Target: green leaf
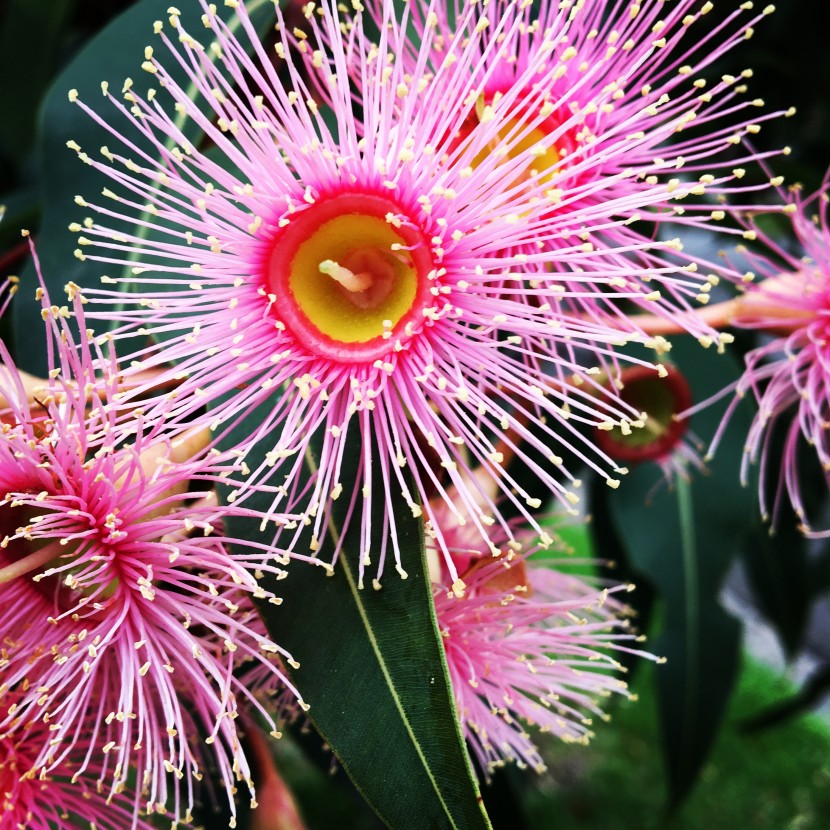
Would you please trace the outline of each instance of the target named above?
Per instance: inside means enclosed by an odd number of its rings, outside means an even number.
[[[389,567],[380,590],[358,588],[360,520],[349,522],[333,577],[321,569],[298,562],[291,565],[288,578],[277,583],[266,578],[264,587],[284,597],[281,605],[264,604],[261,612],[274,639],[292,652],[301,665],[291,676],[310,708],[308,716],[330,746],[359,791],[386,824],[396,830],[431,828],[490,828],[461,734],[433,605],[431,587],[425,563],[421,520],[415,519],[402,497],[393,494],[391,501],[406,580]],[[361,447],[354,440],[342,465],[344,494],[334,505],[331,526],[319,549],[322,560],[331,556],[349,507],[347,496],[360,474]],[[231,537],[260,539],[259,522],[237,517],[226,521]],[[377,503],[373,518],[372,551],[380,551],[384,534],[390,538],[384,503]],[[316,470],[317,458],[308,454],[309,474]],[[261,445],[254,451],[264,455],[267,448]]]
[[[31,187],[24,187],[0,196],[0,253],[4,254],[24,241],[21,236],[21,230],[30,228],[37,218],[39,203],[35,190]],[[5,270],[2,276],[7,275]]]
[[[599,559],[603,564],[600,570],[602,577],[615,584],[633,584],[637,588],[626,596],[626,604],[632,608],[634,624],[639,631],[650,631],[656,603],[656,591],[652,582],[642,571],[635,568],[614,517],[612,505],[616,495],[601,478],[594,477],[590,483],[589,502],[591,509],[591,520],[587,526],[591,534],[593,556]],[[636,654],[627,654],[623,652],[617,658],[625,668],[631,684],[636,676],[648,664]]]
[[[751,537],[745,549],[744,558],[748,579],[765,617],[773,626],[788,657],[793,659],[801,647],[811,607],[811,586],[808,582],[808,562],[805,538],[795,528],[792,522],[787,521],[787,527],[779,527],[773,536],[764,527]]]
[[[113,21],[86,45],[55,81],[41,108],[36,153],[42,205],[42,222],[35,238],[45,283],[56,302],[63,296],[63,287],[70,279],[82,286],[98,283],[107,268],[99,263],[79,260],[72,254],[78,246],[78,236],[69,230],[69,224],[85,219],[84,209],[75,203],[76,194],[94,199],[112,182],[105,175],[82,163],[66,145],[72,140],[90,155],[97,154],[102,145],[131,157],[134,151],[122,147],[117,139],[68,99],[69,90],[76,89],[80,98],[94,107],[101,101],[100,113],[112,114],[111,105],[101,97],[101,83],[106,80],[114,94],[121,90],[126,78],[133,77],[138,85],[151,86],[153,78],[141,69],[145,46],[154,45],[153,22],[166,18],[170,0],[141,0]],[[39,304],[27,301],[14,303],[16,342],[21,368],[40,375],[46,372]],[[181,20],[184,29],[203,30],[199,4],[183,4]],[[246,0],[247,9],[257,19],[271,7],[271,0]],[[137,223],[113,218],[107,222],[114,232],[132,233]],[[188,81],[183,71],[171,59],[166,65],[174,79],[186,88]],[[23,273],[22,290],[34,291],[36,284],[33,267]],[[191,140],[197,143],[199,134],[190,119],[179,124]],[[141,145],[137,131],[124,122],[129,139]],[[222,4],[218,10],[221,15],[230,16],[231,10]]]
[[[734,687],[740,656],[741,625],[718,605],[715,597],[720,582],[710,583],[699,570],[702,559],[695,520],[693,499],[689,483],[681,479],[677,483],[681,562],[676,570],[678,578],[667,598],[664,631],[658,646],[667,660],[679,666],[679,671],[660,672],[657,677],[658,700],[673,803],[679,803],[691,787],[708,755],[717,733]],[[674,603],[671,599],[682,597],[682,602]]]
[[[27,240],[21,237],[21,229],[30,227],[37,214],[37,198],[32,189],[24,188],[0,197],[0,281],[5,281],[9,276],[18,274],[22,264],[28,259],[29,251]],[[0,320],[0,340],[8,346],[13,346],[15,339],[14,335],[13,314],[7,313]],[[11,358],[15,361],[17,357],[12,350]]]
[[[31,151],[34,134],[36,108],[60,55],[59,44],[66,34],[66,30],[77,0],[8,0],[7,8],[1,16],[0,43],[0,77],[6,79],[0,86],[0,112],[4,113],[3,126],[0,132],[0,154],[19,166]]]
[[[308,830],[327,830],[334,827],[343,827],[352,830],[382,830],[383,824],[358,793],[322,738],[301,719],[287,725],[280,740],[270,740],[269,747],[279,772],[292,795]]]
[[[740,624],[722,610],[717,600],[729,554],[713,533],[702,531],[701,501],[697,496],[701,489],[681,480],[676,483],[674,493],[664,488],[649,507],[642,502],[642,493],[655,482],[648,468],[639,468],[612,501],[612,511],[631,561],[640,572],[648,574],[664,604],[662,635],[649,641],[649,649],[667,660],[657,671],[659,719],[662,727],[664,753],[672,805],[680,802],[693,785],[717,735],[733,686],[740,654]]]
[[[830,550],[825,539],[818,543],[819,549],[808,563],[808,574],[807,581],[813,598],[818,597],[830,590]]]
[[[658,483],[662,474],[653,464],[636,468],[609,501],[610,513],[630,562],[657,590],[663,606],[662,634],[648,645],[668,661],[658,669],[658,701],[671,803],[676,806],[691,789],[716,737],[732,691],[740,653],[740,625],[721,608],[718,599],[724,577],[748,535],[760,527],[756,489],[739,485],[740,457],[749,422],[749,410],[740,406],[733,416],[716,457],[708,464],[706,473],[693,471],[689,481],[677,480],[671,485]],[[732,382],[740,370],[728,356],[704,350],[688,339],[677,339],[670,354],[690,383],[695,401],[704,401]],[[692,420],[691,430],[705,441],[713,434],[722,417],[723,404],[706,409]]]
[[[808,551],[809,542],[799,530],[801,522],[789,505],[785,494],[780,491],[779,472],[773,463],[764,483],[767,504],[772,506],[783,497],[781,509],[772,508],[777,517],[774,526],[759,528],[746,545],[744,559],[748,580],[761,611],[774,628],[788,657],[793,658],[800,649],[810,613],[814,583],[808,576],[812,563]],[[805,512],[810,516],[820,515],[827,488],[814,449],[802,441],[797,446],[799,478]],[[791,419],[798,417],[794,410],[770,425],[766,452],[771,459],[782,459],[786,453]]]

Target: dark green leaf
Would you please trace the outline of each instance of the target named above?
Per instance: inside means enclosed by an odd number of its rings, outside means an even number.
[[[525,808],[524,789],[526,785],[527,771],[519,769],[511,764],[490,772],[490,779],[483,791],[485,805],[495,827],[513,830],[528,830],[532,827]]]
[[[826,545],[826,540],[822,540],[822,547],[815,554],[808,564],[808,576],[807,580],[813,597],[819,597],[826,592],[830,590],[830,549]]]
[[[773,536],[764,527],[751,536],[744,552],[744,560],[750,584],[765,616],[775,629],[787,655],[791,660],[800,649],[810,609],[811,589],[808,582],[808,563],[805,538],[788,522],[788,527],[779,527]]]
[[[328,830],[333,827],[347,827],[351,830],[381,830],[384,825],[356,790],[328,746],[304,718],[287,726],[281,739],[271,741],[271,750],[276,759],[278,769],[296,802],[308,830]]]
[[[663,634],[649,644],[653,651],[666,657],[668,662],[658,670],[658,696],[671,801],[675,806],[690,790],[715,739],[732,690],[739,656],[740,625],[719,606],[718,597],[726,573],[748,534],[760,526],[756,489],[739,485],[738,475],[741,450],[748,427],[749,411],[740,407],[733,416],[728,431],[706,473],[693,472],[690,481],[657,484],[662,473],[653,465],[636,468],[610,500],[610,512],[631,564],[654,585],[663,604]],[[678,339],[670,355],[689,380],[695,401],[704,401],[738,377],[738,369],[728,356],[705,350],[687,339]],[[723,405],[706,409],[692,421],[692,432],[708,441],[722,418]]]
[[[15,248],[23,241],[21,237],[21,230],[31,228],[37,217],[39,206],[39,201],[35,188],[26,187],[11,192],[0,197],[0,204],[5,210],[0,210],[0,256],[5,256],[11,248]],[[1,276],[6,276],[8,272],[5,268]]]
[[[656,603],[657,593],[650,579],[642,571],[636,568],[629,555],[628,548],[621,536],[610,505],[616,494],[601,479],[593,478],[590,487],[591,521],[586,525],[593,542],[591,555],[601,562],[600,572],[604,578],[616,584],[635,584],[635,590],[626,596],[626,604],[632,608],[635,614],[634,623],[637,629],[642,632],[650,630]],[[646,664],[638,655],[623,653],[616,657],[627,670],[630,680]]]
[[[741,656],[741,624],[718,606],[701,606],[694,636],[685,636],[690,630],[681,633],[674,625],[658,641],[656,646],[669,662],[679,666],[683,673],[670,669],[657,674],[658,714],[662,729],[663,746],[668,775],[670,808],[677,808],[692,789],[710,753],[734,689]]]
[[[299,561],[291,566],[288,580],[263,585],[283,597],[282,605],[265,604],[261,612],[274,639],[289,650],[301,665],[291,676],[310,708],[309,718],[334,751],[352,781],[381,818],[392,828],[488,828],[489,824],[461,736],[433,605],[423,549],[422,527],[400,496],[392,499],[406,580],[389,567],[380,590],[358,588],[359,520],[349,523],[333,576]],[[322,560],[330,557],[349,507],[345,495],[335,503],[331,526],[319,549]],[[360,474],[360,442],[353,441],[342,466],[344,493],[350,493]],[[259,522],[236,518],[226,522],[233,537],[259,538]],[[384,534],[390,534],[380,502],[373,514],[372,550],[379,551]],[[316,468],[316,458],[308,456],[309,473]],[[255,452],[265,453],[270,447],[260,446]]]
[[[31,151],[34,134],[36,109],[59,57],[59,44],[77,0],[8,0],[0,31],[0,76],[5,80],[0,86],[0,112],[4,113],[0,135],[0,155],[20,166]]]
[[[773,505],[783,497],[782,509],[776,510],[775,526],[761,529],[751,537],[746,547],[744,558],[749,581],[761,610],[775,629],[788,656],[792,659],[799,650],[810,613],[814,587],[808,575],[810,560],[808,553],[809,544],[799,529],[801,522],[787,503],[786,495],[780,492],[779,473],[773,469],[764,482],[767,505]],[[814,448],[801,441],[796,449],[798,456],[799,480],[805,512],[809,516],[821,515],[826,494],[824,475],[817,460]],[[771,427],[767,453],[771,459],[783,458],[786,454],[790,424],[797,415],[793,410],[776,421]]]
[[[84,220],[84,210],[74,202],[76,194],[94,199],[112,183],[105,175],[82,163],[65,144],[74,140],[89,155],[97,154],[101,146],[108,146],[113,153],[119,150],[119,141],[68,99],[69,90],[76,89],[81,99],[105,114],[112,115],[111,105],[101,97],[101,83],[106,81],[115,94],[121,89],[126,78],[131,77],[139,84],[150,85],[151,77],[141,70],[145,47],[155,43],[153,21],[166,18],[170,0],[141,0],[117,18],[88,43],[56,80],[41,109],[36,152],[42,204],[42,220],[37,236],[37,248],[46,285],[56,301],[62,296],[63,287],[70,279],[81,285],[97,284],[106,267],[91,261],[80,261],[72,254],[78,246],[78,235],[69,230],[69,224]],[[45,374],[45,351],[41,348],[42,329],[39,319],[39,304],[18,301],[14,306],[17,351],[21,358],[21,368],[39,374]],[[198,4],[183,4],[181,21],[184,28],[194,30],[203,29]],[[249,11],[257,17],[271,6],[270,0],[246,0]],[[136,222],[112,219],[107,223],[116,232],[133,232]],[[174,79],[187,88],[188,82],[182,70],[169,60],[168,68]],[[36,284],[32,268],[23,275],[22,291],[34,291]],[[191,120],[179,125],[192,141],[199,139]],[[135,130],[129,129],[129,139],[141,144]],[[221,3],[217,12],[229,16],[230,10]],[[124,149],[125,156],[133,156],[133,151]]]
[[[703,489],[679,480],[673,492],[663,488],[649,507],[638,501],[634,491],[644,492],[644,487],[655,483],[647,468],[639,468],[613,502],[613,511],[631,561],[654,582],[664,603],[662,635],[649,642],[649,648],[667,660],[657,671],[659,719],[661,723],[671,802],[677,805],[692,787],[714,741],[731,694],[740,655],[740,624],[722,610],[716,599],[729,558],[729,548],[723,549],[716,533],[701,530],[708,524],[699,512],[701,499],[695,497]]]

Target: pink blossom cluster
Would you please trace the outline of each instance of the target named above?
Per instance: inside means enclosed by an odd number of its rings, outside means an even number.
[[[108,804],[110,826],[146,827],[152,813],[189,825],[205,768],[213,767],[232,810],[239,785],[256,802],[252,768],[240,723],[252,711],[276,734],[274,711],[257,692],[278,692],[305,708],[286,669],[298,664],[267,632],[255,604],[280,601],[260,580],[312,565],[333,569],[318,553],[340,498],[359,531],[360,586],[367,574],[378,590],[388,563],[404,578],[408,564],[394,531],[399,505],[425,523],[436,611],[462,730],[485,775],[507,760],[539,769],[545,765],[529,726],[570,741],[585,741],[607,695],[625,692],[614,653],[635,650],[619,587],[572,576],[535,556],[554,542],[548,498],[579,515],[583,473],[619,486],[627,457],[595,432],[622,439],[654,425],[640,400],[621,394],[629,377],[667,378],[665,331],[684,331],[721,348],[731,339],[698,310],[721,279],[740,281],[740,272],[684,251],[679,234],[705,226],[751,240],[755,227],[724,224],[726,201],[753,203],[758,186],[743,183],[746,166],[764,158],[743,142],[773,115],[747,93],[744,76],[703,77],[767,15],[746,3],[709,28],[708,2],[470,2],[307,4],[305,28],[288,29],[280,7],[266,43],[240,0],[217,6],[194,0],[202,15],[201,32],[187,32],[176,7],[155,28],[161,49],[144,54],[150,89],[127,80],[119,94],[103,85],[103,106],[69,95],[113,140],[107,148],[71,148],[111,182],[102,197],[81,193],[77,258],[100,263],[102,286],[68,286],[66,307],[40,292],[50,372],[43,381],[27,377],[0,346],[0,586],[0,799],[13,827],[81,826],[97,803]],[[756,294],[792,313],[741,323],[784,334],[750,355],[740,391],[752,391],[761,404],[746,454],[765,463],[769,427],[792,401],[800,404],[797,425],[790,428],[784,486],[800,514],[793,444],[805,436],[826,463],[826,221],[810,226],[799,203],[795,226],[815,265],[776,251],[793,274],[760,282]],[[689,455],[678,428],[649,456],[668,466]],[[231,515],[260,521],[260,539],[238,539],[225,530]],[[376,544],[378,515],[390,531]],[[515,475],[517,461],[536,484]]]
[[[230,550],[212,492],[213,482],[226,472],[229,462],[195,433],[166,433],[163,418],[147,422],[138,409],[121,419],[115,405],[121,377],[112,352],[105,353],[85,325],[81,293],[69,284],[74,309],[54,305],[41,293],[50,370],[47,379],[33,388],[2,345],[0,475],[0,564],[2,649],[0,663],[0,755],[3,759],[3,817],[17,827],[45,827],[59,813],[78,821],[106,803],[114,805],[112,815],[97,826],[146,826],[140,815],[162,813],[190,822],[196,781],[207,763],[215,764],[231,805],[238,781],[253,790],[251,772],[236,721],[241,710],[256,710],[276,734],[276,723],[241,676],[255,671],[260,680],[294,690],[282,666],[294,659],[271,640],[254,606],[254,601],[280,601],[258,584],[253,571],[284,574],[275,557]]]
[[[547,767],[528,727],[552,734],[564,741],[586,743],[592,737],[593,718],[606,719],[601,703],[611,695],[629,695],[626,683],[618,676],[626,670],[613,656],[623,652],[654,660],[653,656],[637,649],[629,620],[634,613],[616,598],[633,585],[601,585],[595,578],[578,575],[579,569],[590,569],[597,563],[580,561],[564,546],[556,557],[538,558],[541,551],[534,533],[526,528],[516,527],[517,542],[496,559],[462,524],[444,523],[444,534],[457,570],[462,573],[466,586],[463,596],[453,590],[448,569],[432,539],[427,541],[427,554],[433,586],[435,607],[462,731],[485,777],[508,761],[541,772]],[[507,543],[506,538],[496,536],[493,541]]]
[[[92,319],[108,321],[129,375],[155,369],[161,381],[178,383],[175,401],[137,385],[148,414],[161,407],[170,419],[208,426],[219,436],[231,434],[242,457],[268,443],[230,499],[269,495],[271,512],[303,512],[314,531],[278,544],[314,554],[342,488],[343,458],[353,441],[363,446],[354,501],[364,540],[361,570],[374,563],[378,580],[388,557],[402,570],[399,549],[370,551],[372,505],[380,503],[389,514],[393,491],[431,525],[446,556],[433,508],[436,493],[456,519],[472,522],[486,545],[492,526],[511,537],[503,508],[519,512],[544,540],[538,497],[511,476],[506,459],[518,456],[569,511],[581,501],[579,467],[616,487],[625,471],[585,431],[643,428],[645,415],[611,390],[621,361],[666,371],[648,352],[668,345],[639,328],[630,310],[644,306],[707,343],[727,341],[691,311],[719,279],[672,234],[723,218],[713,199],[753,196],[741,166],[757,157],[740,143],[768,117],[737,75],[710,85],[699,75],[746,36],[765,13],[742,7],[708,32],[705,6],[689,0],[671,4],[544,4],[537,16],[526,3],[408,6],[399,17],[392,3],[358,4],[349,15],[330,4],[304,6],[309,31],[289,31],[281,16],[268,52],[241,3],[227,20],[203,2],[209,45],[185,29],[176,10],[156,27],[166,58],[150,53],[144,67],[155,85],[145,96],[127,82],[121,99],[106,87],[107,112],[77,101],[118,144],[101,154],[74,145],[83,160],[112,180],[103,200],[80,199],[90,214],[79,226],[79,258],[102,263],[104,287],[86,289]],[[310,452],[321,460],[310,487],[296,485]],[[185,123],[202,131],[213,152],[201,152],[186,135]],[[135,218],[133,234],[113,231],[110,219]],[[484,497],[479,469],[498,485],[496,498]],[[186,87],[171,74],[173,67],[187,75]]]
[[[758,465],[760,506],[765,516],[777,525],[787,502],[796,515],[802,532],[809,537],[827,537],[830,533],[826,518],[820,515],[821,501],[830,488],[830,327],[830,225],[828,221],[828,178],[816,192],[805,196],[797,186],[784,196],[790,232],[783,241],[764,228],[763,221],[769,213],[761,209],[743,218],[755,246],[739,252],[749,267],[744,293],[728,305],[728,320],[734,327],[762,333],[761,343],[746,354],[743,374],[733,389],[736,394],[711,448],[714,452],[736,407],[745,397],[752,400],[756,409],[745,443],[741,476],[747,484],[753,466]]]

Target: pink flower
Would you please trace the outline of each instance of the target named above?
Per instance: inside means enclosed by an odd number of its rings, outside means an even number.
[[[494,560],[480,543],[477,550],[468,547],[469,540],[462,527],[444,528],[467,589],[462,597],[452,591],[444,573],[433,572],[435,606],[462,729],[485,775],[509,760],[542,772],[545,766],[530,730],[549,732],[565,741],[588,742],[594,717],[605,719],[600,700],[614,694],[628,695],[626,684],[617,677],[622,668],[612,655],[615,650],[632,651],[633,634],[629,633],[625,606],[612,597],[626,586],[602,589],[566,572],[567,560],[541,563],[528,558],[537,548],[527,537],[522,555],[512,553]]]
[[[695,306],[708,300],[713,268],[721,277],[725,269],[681,252],[681,242],[668,236],[693,228],[716,229],[725,211],[716,209],[717,199],[758,189],[742,184],[743,164],[764,156],[735,145],[777,114],[757,112],[764,102],[747,96],[745,81],[750,71],[708,82],[701,79],[710,67],[751,35],[754,27],[773,7],[751,13],[752,4],[742,4],[721,21],[709,24],[711,4],[687,0],[667,4],[659,0],[634,3],[517,3],[510,0],[496,0],[487,4],[413,4],[406,9],[415,33],[403,43],[403,63],[414,87],[426,85],[443,102],[444,164],[479,167],[508,201],[523,193],[529,205],[519,213],[524,234],[505,237],[506,256],[524,254],[526,276],[542,283],[557,315],[581,316],[597,324],[644,334],[630,318],[631,301],[710,342],[719,335],[694,313]],[[353,81],[365,91],[361,38],[352,37]],[[539,294],[509,281],[503,291],[538,308]],[[367,5],[379,28],[388,23],[390,3],[372,0]],[[576,238],[599,256],[582,261],[569,250]],[[332,97],[325,73],[318,73],[319,94]],[[305,49],[310,66],[320,65],[320,53]],[[405,119],[409,102],[405,96],[399,110]],[[457,99],[475,104],[457,111]]]
[[[731,304],[731,323],[737,327],[754,330],[762,335],[761,344],[746,354],[744,373],[734,389],[737,393],[711,446],[714,452],[738,400],[749,394],[758,406],[746,440],[741,473],[744,483],[748,480],[751,465],[759,463],[761,511],[776,524],[784,502],[789,499],[805,534],[812,537],[830,536],[830,528],[815,529],[811,526],[802,488],[804,470],[800,457],[805,450],[816,455],[825,480],[824,497],[830,489],[830,339],[830,226],[828,222],[828,184],[826,179],[820,190],[806,198],[795,188],[784,211],[790,216],[797,246],[775,240],[751,217],[746,221],[751,234],[762,247],[742,252],[753,270],[748,275],[763,278],[748,285],[745,293]],[[784,437],[783,454],[773,448],[773,435],[780,428]],[[770,481],[777,478],[773,499],[769,503]]]
[[[328,77],[337,125],[332,129],[313,100],[283,27],[275,51],[283,59],[278,76],[241,3],[227,26],[203,3],[214,49],[206,49],[182,29],[177,13],[171,11],[172,38],[159,23],[162,42],[189,77],[190,88],[179,87],[156,56],[144,64],[161,88],[144,99],[127,84],[127,105],[112,101],[136,132],[121,134],[117,112],[103,116],[80,106],[128,146],[129,157],[107,149],[105,162],[82,153],[82,157],[114,181],[111,205],[84,203],[97,217],[83,224],[78,253],[116,268],[103,281],[118,287],[86,292],[99,308],[93,316],[119,322],[115,335],[123,351],[133,334],[155,334],[164,346],[133,345],[123,360],[145,369],[177,362],[166,376],[181,379],[176,399],[159,401],[173,419],[193,418],[223,433],[237,426],[240,455],[262,440],[268,451],[232,497],[240,503],[257,491],[269,495],[272,508],[293,512],[303,497],[314,549],[326,526],[332,500],[340,495],[346,443],[362,447],[352,510],[363,534],[362,570],[374,556],[379,576],[388,551],[369,551],[372,500],[387,507],[396,488],[417,516],[435,493],[485,539],[493,523],[512,533],[493,499],[485,499],[470,470],[481,467],[528,522],[541,501],[513,480],[502,463],[507,454],[521,454],[544,487],[572,507],[578,483],[561,462],[568,453],[616,485],[615,464],[582,434],[582,427],[637,422],[640,414],[620,404],[593,376],[626,337],[614,326],[557,313],[549,285],[535,281],[565,261],[588,282],[606,279],[617,267],[576,236],[528,256],[526,246],[549,214],[548,202],[536,204],[526,188],[505,188],[513,168],[470,164],[475,148],[467,148],[454,164],[437,163],[455,140],[448,113],[461,124],[474,113],[476,101],[425,78],[411,78],[393,58],[407,48],[406,29],[390,16],[379,46],[370,44],[358,16],[344,46],[339,19],[327,3],[312,18],[331,46],[311,62],[338,70]],[[344,61],[357,55],[363,80],[361,125],[352,114],[352,85]],[[197,123],[213,146],[210,155],[193,146],[181,131],[182,117]],[[134,218],[140,230],[127,236],[107,228],[109,217]],[[482,147],[497,139],[503,126],[489,122],[477,131]],[[536,155],[532,147],[515,153],[513,165],[528,165]],[[301,473],[313,455],[318,468],[308,489]],[[396,541],[391,542],[396,565],[402,571]]]
[[[151,830],[155,826],[139,816],[137,809],[138,799],[131,786],[125,783],[117,793],[102,792],[96,785],[105,773],[106,762],[97,751],[94,724],[82,724],[76,735],[72,751],[61,759],[46,776],[35,775],[34,762],[39,749],[50,740],[49,723],[33,721],[12,735],[0,735],[0,826],[5,830],[85,830],[92,826],[104,830]],[[0,721],[6,716],[7,703],[0,706]]]
[[[167,811],[188,821],[196,778],[209,751],[231,804],[238,780],[252,788],[249,768],[234,722],[239,709],[249,704],[269,716],[234,674],[251,663],[266,668],[288,685],[277,658],[292,658],[269,639],[253,604],[253,597],[279,602],[260,587],[246,565],[281,573],[272,550],[269,560],[255,552],[234,558],[228,552],[208,496],[215,479],[232,468],[196,434],[164,434],[162,422],[147,422],[137,410],[126,426],[118,421],[112,402],[119,393],[115,358],[104,358],[91,337],[76,339],[68,322],[69,310],[52,305],[43,297],[51,371],[33,405],[3,345],[0,399],[5,400],[0,435],[0,627],[4,637],[0,670],[0,738],[13,746],[23,740],[36,776],[58,774],[69,757],[74,757],[79,775],[97,774],[102,792],[118,793],[129,776],[136,775],[148,812]],[[79,293],[69,285],[80,330],[87,331]],[[89,751],[75,754],[81,733],[88,736]],[[48,731],[27,732],[33,723],[49,723]],[[42,732],[49,737],[37,746],[34,737]]]

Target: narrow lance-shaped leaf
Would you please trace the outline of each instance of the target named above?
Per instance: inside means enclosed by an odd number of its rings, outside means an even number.
[[[336,503],[329,532],[320,543],[319,556],[325,560],[342,541],[334,575],[298,561],[290,566],[288,579],[264,586],[283,597],[282,605],[263,605],[262,612],[272,637],[291,652],[301,665],[291,676],[310,708],[308,715],[365,799],[391,828],[486,828],[490,826],[462,739],[434,611],[424,555],[422,527],[402,498],[393,498],[394,524],[407,577],[403,580],[395,571],[385,578],[381,590],[358,587],[359,521],[350,523],[341,541],[338,534],[349,509],[346,498]],[[392,533],[382,504],[377,504],[373,517],[372,551],[380,551],[384,535]],[[261,539],[258,521],[232,517],[227,523],[233,537]],[[346,493],[361,474],[361,450],[353,444],[342,468],[355,478],[343,484]],[[308,455],[309,475],[313,474],[317,459]],[[253,452],[266,453],[262,445]]]
[[[692,470],[690,479],[658,484],[662,472],[654,463],[635,468],[621,487],[609,500],[610,512],[630,563],[656,587],[663,609],[662,635],[651,642],[649,648],[668,659],[657,671],[659,717],[662,729],[671,803],[677,805],[692,787],[718,733],[732,691],[740,653],[740,624],[720,607],[719,597],[726,574],[747,535],[760,525],[754,489],[740,486],[738,472],[742,442],[740,435],[747,427],[747,412],[741,408],[733,417],[729,432],[734,441],[723,441],[719,455],[708,464],[705,473]],[[737,377],[737,368],[728,356],[700,350],[698,345],[679,338],[670,354],[689,381],[695,402],[705,400]],[[692,433],[702,438],[712,436],[723,410],[710,407],[692,420]]]
[[[808,565],[806,539],[792,527],[784,527],[772,535],[763,527],[749,539],[744,554],[744,560],[750,585],[765,616],[774,627],[784,650],[791,659],[800,649],[809,616],[812,585],[808,585]]]
[[[646,467],[633,472],[630,487],[615,497],[612,509],[632,562],[639,571],[647,573],[658,589],[664,608],[662,634],[649,643],[651,650],[667,659],[657,670],[659,719],[661,723],[671,802],[677,804],[691,789],[715,739],[733,687],[739,656],[740,624],[723,610],[717,601],[723,570],[718,554],[726,554],[710,534],[698,535],[696,506],[691,484],[680,479],[673,492],[664,489],[649,507],[637,501],[654,481]]]
[[[44,100],[40,113],[36,150],[42,209],[40,226],[36,236],[38,253],[45,282],[55,301],[61,300],[64,285],[71,280],[81,285],[97,284],[105,269],[98,263],[76,258],[72,252],[79,249],[79,234],[70,230],[70,225],[82,223],[85,216],[83,205],[76,203],[76,197],[97,198],[111,183],[107,177],[80,161],[66,145],[77,146],[90,155],[99,154],[101,146],[133,156],[132,151],[120,145],[116,138],[68,100],[72,89],[85,101],[100,100],[102,84],[107,84],[111,90],[121,90],[129,77],[138,85],[152,86],[153,78],[141,69],[145,48],[151,45],[154,21],[166,18],[170,0],[141,0],[113,21],[89,42],[58,77]],[[40,346],[41,328],[39,303],[18,301],[14,305],[16,345],[20,368],[42,375],[46,370],[44,351]],[[246,7],[258,23],[267,18],[266,12],[274,10],[270,0],[247,0]],[[180,10],[183,24],[201,27],[199,19],[201,11],[197,4],[187,4]],[[111,226],[116,231],[144,235],[147,231],[130,220],[113,218]],[[198,142],[201,134],[192,121],[178,115],[177,124],[191,141]],[[30,267],[23,275],[23,292],[33,292],[35,288],[34,268]],[[187,79],[181,70],[171,65],[170,73],[186,87]],[[232,11],[223,5],[219,10],[220,15],[230,16]],[[137,133],[129,138],[142,146]]]

